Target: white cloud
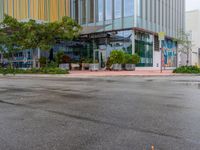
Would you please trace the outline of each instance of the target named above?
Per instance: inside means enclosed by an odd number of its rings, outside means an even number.
[[[200,9],[200,0],[186,0],[186,11],[188,11],[196,9]]]

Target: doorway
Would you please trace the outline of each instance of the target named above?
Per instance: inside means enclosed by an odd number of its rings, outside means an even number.
[[[94,49],[93,59],[93,63],[99,63],[99,67],[101,68],[105,68],[106,66],[106,49],[96,49],[95,51]]]

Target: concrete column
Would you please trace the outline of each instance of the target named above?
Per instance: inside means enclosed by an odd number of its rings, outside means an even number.
[[[138,6],[138,0],[135,0],[134,3],[134,27],[137,27],[137,23],[138,9],[139,9]]]

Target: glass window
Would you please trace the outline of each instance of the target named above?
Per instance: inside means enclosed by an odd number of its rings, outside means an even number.
[[[94,0],[90,0],[89,3],[89,23],[93,23],[94,21]]]
[[[85,24],[86,22],[86,0],[81,0],[81,24]]]
[[[136,33],[135,40],[135,52],[139,55],[141,59],[139,64],[138,65],[138,66],[145,67],[152,67],[153,65],[153,36],[149,34],[143,33]]]
[[[138,16],[141,17],[142,15],[142,0],[139,0],[138,3]]]
[[[103,18],[104,13],[102,12],[104,12],[103,9],[104,9],[103,4],[103,0],[97,0],[96,6],[97,12],[96,18],[97,22],[99,22],[103,21],[104,16]]]
[[[107,48],[109,48],[109,52],[111,52],[113,50],[122,50],[126,53],[132,54],[132,30],[128,30],[124,31],[119,31],[115,33],[117,34],[113,35],[112,36],[109,40],[109,42]]]
[[[106,7],[105,11],[106,9],[105,13],[106,11],[106,17],[105,15],[106,19],[107,20],[111,20],[112,18],[112,0],[106,0],[105,3],[105,9]]]
[[[122,7],[122,0],[116,0],[114,1],[115,5],[114,3],[115,10],[114,11],[115,18],[121,18],[122,12],[121,5]]]
[[[135,15],[134,14],[134,0],[124,0],[124,16],[126,17]]]
[[[79,6],[78,8],[79,4],[79,1],[75,0],[73,0],[71,4],[72,5],[71,8],[72,6],[71,12],[73,19],[75,19],[76,22],[80,21],[79,20]]]

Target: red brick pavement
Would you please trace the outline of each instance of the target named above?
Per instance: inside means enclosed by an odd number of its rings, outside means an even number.
[[[144,70],[128,71],[104,71],[100,70],[102,71],[70,71],[69,77],[70,75],[71,77],[78,76],[95,76],[93,77],[98,76],[169,76],[176,75],[172,73],[172,70],[164,70],[162,73],[158,70]]]

